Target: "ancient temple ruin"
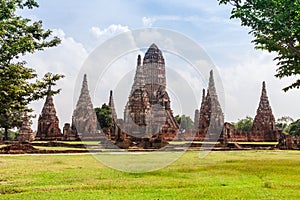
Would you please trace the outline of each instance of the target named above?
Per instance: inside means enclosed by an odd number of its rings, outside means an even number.
[[[59,120],[56,114],[56,110],[53,101],[53,97],[50,95],[48,95],[45,102],[41,113],[38,119],[38,128],[36,136],[36,139],[45,140],[58,140],[62,139],[62,135],[61,131],[59,127]],[[48,90],[50,91],[51,87],[49,86]]]
[[[224,131],[222,136],[225,141],[232,142],[253,142],[251,141],[260,142],[266,142],[278,141],[282,134],[281,131],[276,129],[275,124],[275,118],[272,111],[268,98],[266,90],[266,85],[264,81],[262,84],[262,90],[258,108],[257,113],[254,119],[252,130],[248,131],[234,130],[230,123],[225,123]]]
[[[126,133],[126,138],[134,143],[147,142],[151,144],[155,142],[159,142],[171,140],[176,136],[179,127],[173,115],[170,105],[170,99],[166,89],[165,62],[162,53],[155,44],[152,44],[146,52],[142,63],[140,54],[138,56],[137,61],[136,72],[130,94],[124,112],[124,121],[122,125],[122,131]]]
[[[113,92],[111,89],[109,99],[109,103],[108,104],[111,109],[112,113],[112,117],[114,121],[117,121],[117,114],[115,108],[113,96]]]
[[[256,116],[255,116],[252,129],[248,131],[237,130],[229,123],[224,123],[224,114],[219,100],[215,83],[213,71],[210,71],[209,79],[207,89],[203,89],[202,101],[199,109],[195,110],[194,121],[194,125],[191,129],[185,130],[179,133],[179,126],[173,115],[170,98],[166,89],[166,74],[165,61],[161,50],[153,43],[147,50],[143,59],[141,55],[137,55],[136,69],[133,82],[124,111],[123,119],[118,118],[114,103],[113,92],[110,90],[109,100],[108,104],[111,110],[111,116],[113,120],[112,126],[102,130],[98,125],[96,113],[95,113],[89,92],[87,78],[86,74],[84,75],[80,95],[72,116],[72,123],[66,123],[62,134],[59,128],[59,122],[54,105],[52,96],[47,96],[42,112],[38,120],[38,128],[36,138],[43,140],[97,140],[111,148],[117,147],[126,148],[161,148],[173,140],[198,141],[218,141],[221,145],[240,142],[268,142],[283,141],[279,144],[287,144],[287,141],[292,139],[285,136],[281,131],[276,129],[275,124],[275,120],[267,94],[266,85],[264,81],[262,84],[262,89]],[[20,131],[19,141],[31,141],[33,137],[28,119],[24,118],[23,126]]]
[[[35,138],[34,134],[31,128],[31,123],[27,114],[27,112],[24,114],[23,121],[21,128],[20,127],[19,133],[17,138],[19,142],[30,142],[34,140]]]
[[[222,131],[224,123],[224,115],[221,106],[219,102],[214,79],[213,72],[211,69],[210,74],[209,81],[208,85],[207,94],[205,94],[205,89],[203,89],[202,100],[201,104],[200,109],[195,111],[194,123],[195,139],[198,140],[204,140],[205,138],[208,140],[217,141]]]
[[[75,110],[73,111],[72,120],[72,126],[74,134],[79,136],[82,139],[95,139],[98,135],[97,123],[97,119],[90,96],[88,88],[87,76],[88,75],[84,74],[81,91],[80,94],[79,98],[77,102]]]
[[[272,111],[268,98],[266,90],[266,85],[264,81],[262,84],[262,91],[260,99],[259,106],[257,110],[257,113],[254,119],[253,126],[252,130],[257,132],[262,131],[273,131],[276,129],[275,126],[275,118],[272,112]]]

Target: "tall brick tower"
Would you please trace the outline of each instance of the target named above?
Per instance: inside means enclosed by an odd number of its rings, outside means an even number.
[[[76,130],[74,130],[79,136],[84,137],[92,137],[97,136],[97,118],[93,108],[93,105],[89,94],[87,78],[86,74],[84,74],[81,91],[75,110],[73,111],[72,122],[72,127]]]
[[[166,134],[171,132],[176,135],[176,132],[179,128],[172,111],[170,107],[170,99],[166,89],[165,62],[162,53],[155,44],[152,44],[146,52],[142,64],[141,61],[141,57],[139,54],[137,61],[136,73],[128,101],[125,107],[124,116],[124,122],[127,126],[126,131],[128,135],[132,134],[134,137],[149,138],[156,134]]]
[[[257,111],[257,113],[254,119],[253,126],[253,131],[271,131],[275,130],[275,120],[268,98],[266,90],[266,85],[264,81],[262,84],[262,91],[259,104]]]
[[[205,90],[203,90],[202,100],[199,117],[198,135],[202,136],[202,138],[206,136],[207,133],[209,137],[209,139],[214,140],[216,141],[219,137],[221,133],[224,123],[224,115],[221,106],[219,102],[214,79],[213,72],[211,69],[210,73],[209,82],[206,96],[205,94]]]
[[[38,139],[53,140],[57,139],[61,139],[62,135],[61,131],[59,127],[59,120],[56,114],[56,110],[53,101],[53,97],[49,95],[48,95],[45,102],[41,113],[38,119],[38,128],[36,136]],[[49,91],[51,90],[51,86],[50,85],[48,89]]]

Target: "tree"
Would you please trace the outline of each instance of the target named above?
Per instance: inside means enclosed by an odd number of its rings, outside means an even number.
[[[281,130],[283,130],[283,132],[288,133],[288,128],[290,124],[294,121],[291,117],[287,116],[283,116],[283,117],[277,119],[276,123],[276,127]]]
[[[218,0],[220,4],[231,4],[233,7],[231,14],[231,18],[237,18],[241,20],[241,25],[243,26],[250,27],[251,31],[248,33],[253,35],[255,39],[252,41],[255,45],[256,49],[266,50],[270,52],[275,52],[279,55],[273,59],[277,61],[278,70],[275,76],[279,78],[289,77],[292,76],[298,80],[283,89],[285,92],[293,88],[300,88],[300,81],[299,77],[300,73],[300,0],[250,0]]]
[[[247,115],[245,119],[239,119],[238,122],[234,123],[232,123],[232,124],[234,128],[234,129],[238,130],[247,131],[251,130],[253,126],[253,118],[252,118],[248,116]]]
[[[101,108],[99,107],[94,109],[97,117],[97,119],[100,125],[101,129],[106,128],[110,128],[112,125],[113,120],[112,115],[112,111],[109,105],[108,105],[104,103]]]
[[[16,12],[19,9],[32,9],[39,6],[34,0],[0,0],[0,83],[0,103],[1,107],[0,112],[0,128],[3,128],[5,133],[5,139],[8,139],[8,129],[21,126],[21,119],[24,113],[33,111],[27,107],[31,102],[42,98],[46,95],[53,95],[59,92],[61,90],[56,90],[48,91],[47,88],[52,85],[55,85],[56,81],[63,77],[62,75],[47,73],[42,80],[38,80],[35,70],[27,67],[25,62],[20,57],[26,54],[35,52],[39,50],[43,50],[48,47],[53,47],[60,43],[60,39],[56,37],[51,37],[51,31],[42,29],[42,21],[33,22],[29,19],[17,15]]]
[[[300,119],[296,120],[296,121],[291,123],[288,128],[288,133],[293,136],[300,136]]]
[[[193,122],[191,118],[189,116],[183,115],[182,116],[177,115],[175,116],[175,120],[176,120],[179,125],[180,123],[180,129],[182,130],[186,130],[193,127]]]
[[[8,133],[9,140],[13,140],[17,139],[17,137],[19,133],[19,131],[12,130],[8,130],[9,135]],[[0,130],[0,137],[3,138],[5,136],[4,131],[5,130]]]

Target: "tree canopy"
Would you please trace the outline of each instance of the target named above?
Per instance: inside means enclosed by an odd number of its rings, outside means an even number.
[[[46,95],[52,95],[57,93],[60,91],[58,90],[47,91],[48,86],[55,85],[56,81],[63,77],[63,75],[47,73],[42,80],[38,80],[38,76],[33,68],[26,67],[26,62],[20,58],[29,53],[33,53],[39,50],[43,50],[48,47],[52,47],[57,45],[61,42],[59,38],[51,36],[51,30],[43,30],[41,21],[32,22],[31,20],[15,14],[18,9],[32,9],[39,6],[34,0],[0,0],[0,103],[1,107],[0,112],[0,128],[5,128],[5,138],[8,139],[8,129],[20,126],[21,124],[21,120],[23,113],[32,110],[27,107],[31,102],[42,98]]]
[[[247,117],[243,119],[239,119],[238,122],[234,123],[232,123],[232,124],[234,128],[234,129],[238,130],[247,131],[251,130],[253,126],[253,118],[252,118],[248,116],[245,116]]]
[[[108,105],[104,103],[101,108],[99,107],[94,109],[97,117],[97,119],[101,128],[101,129],[106,128],[110,128],[112,126],[113,120],[112,115],[112,111],[109,105]]]
[[[276,122],[276,127],[281,130],[285,133],[287,134],[288,132],[289,127],[292,122],[294,121],[291,117],[287,116],[283,116],[283,117],[278,118]]]
[[[252,30],[248,32],[254,36],[254,40],[252,41],[257,49],[261,49],[277,53],[277,57],[274,58],[277,62],[278,67],[275,76],[279,78],[290,77],[295,78],[295,81],[282,90],[287,91],[293,88],[300,88],[300,77],[299,79],[300,71],[300,0],[223,0],[218,0],[220,4],[231,4],[233,7],[231,14],[231,18],[237,18],[241,20],[241,25],[248,27]]]
[[[186,130],[193,127],[193,122],[191,118],[189,117],[191,116],[181,115],[183,116],[176,115],[175,117],[175,121],[176,120],[179,125],[180,123],[180,130]]]
[[[289,125],[288,132],[290,135],[295,136],[300,136],[300,119],[296,120],[295,122],[293,122]]]

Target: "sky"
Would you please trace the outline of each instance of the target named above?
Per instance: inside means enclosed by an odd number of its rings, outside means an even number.
[[[275,118],[289,116],[295,119],[300,118],[299,108],[300,90],[293,90],[286,93],[281,89],[294,81],[294,77],[281,79],[275,78],[276,64],[272,59],[277,55],[255,49],[251,41],[253,37],[248,34],[249,29],[240,26],[239,20],[230,19],[231,6],[219,5],[216,0],[165,1],[155,0],[144,1],[124,0],[113,0],[109,1],[99,0],[80,1],[76,0],[54,0],[48,1],[36,0],[41,7],[30,10],[22,10],[17,13],[33,20],[42,20],[45,28],[53,30],[53,34],[60,37],[63,42],[58,46],[24,57],[28,66],[34,68],[40,76],[48,72],[65,74],[65,78],[57,82],[57,88],[62,88],[61,93],[53,97],[61,128],[64,123],[70,123],[72,114],[75,107],[80,87],[84,65],[94,52],[106,42],[120,34],[144,28],[158,28],[173,31],[185,36],[199,45],[206,53],[214,67],[217,80],[216,84],[226,121],[231,122],[249,116],[254,118],[261,93],[262,81],[266,81],[268,95]],[[164,54],[166,60],[168,84],[173,85],[167,90],[171,95],[172,108],[175,114],[188,114],[193,119],[193,110],[200,107],[202,87],[207,88],[205,79],[193,76],[193,71],[189,71],[189,64],[179,57],[167,51]],[[133,79],[137,54],[144,54],[146,49],[140,49],[126,54],[113,62],[103,78],[97,82],[89,81],[92,99],[95,108],[108,101],[109,90],[114,90],[114,94],[118,116],[121,117]],[[176,86],[176,74],[184,78],[195,95],[195,102],[190,104],[191,108],[181,109],[187,104],[175,98],[181,86]],[[41,113],[44,99],[31,104],[37,116]],[[37,117],[33,122],[33,130],[37,128]],[[119,44],[121,49],[123,44]],[[202,75],[208,76],[208,73]],[[152,41],[156,43],[160,41]]]

